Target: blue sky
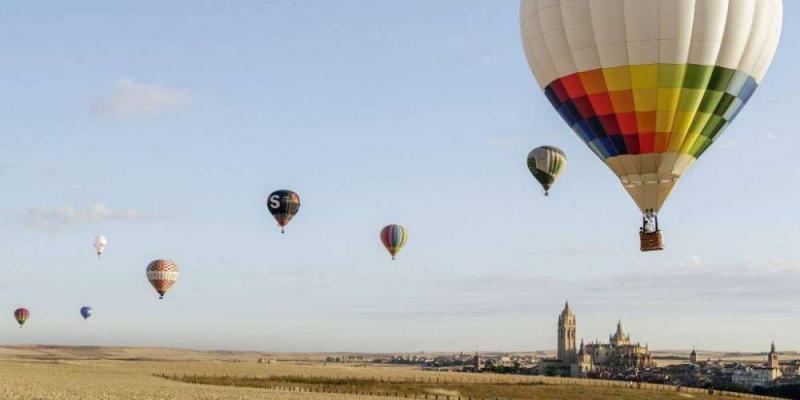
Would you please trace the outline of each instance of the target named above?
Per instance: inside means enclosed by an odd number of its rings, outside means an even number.
[[[529,72],[519,40],[518,2],[458,1],[240,1],[221,9],[216,1],[9,4],[0,18],[0,45],[3,49],[0,106],[0,177],[6,189],[0,207],[0,305],[9,318],[0,324],[0,343],[37,343],[171,346],[288,351],[530,350],[555,348],[555,318],[568,297],[577,313],[579,336],[604,339],[620,317],[633,338],[659,348],[764,350],[773,338],[781,349],[800,349],[796,312],[800,274],[797,143],[793,116],[800,106],[800,79],[796,74],[800,4],[786,1],[783,40],[768,77],[737,121],[684,177],[660,216],[668,250],[658,254],[640,254],[637,239],[640,214],[617,180],[553,112]],[[543,143],[559,146],[568,153],[569,166],[549,198],[544,198],[524,165],[528,150]],[[303,207],[283,236],[265,208],[266,194],[285,187],[299,192]],[[148,261],[170,257],[182,267],[181,279],[161,303],[143,276]],[[411,240],[394,263],[377,240],[381,226],[395,221],[408,227]],[[10,314],[17,306],[29,307],[32,317],[23,330],[18,329]],[[97,233],[109,237],[108,252],[97,261],[90,244]],[[85,324],[77,311],[85,303],[93,306],[96,314]]]

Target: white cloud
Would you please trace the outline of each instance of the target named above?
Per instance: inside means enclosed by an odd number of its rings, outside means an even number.
[[[796,260],[785,259],[780,257],[773,257],[768,259],[751,261],[745,264],[742,269],[744,271],[755,274],[791,272],[800,272],[800,262]]]
[[[774,141],[779,139],[780,138],[777,134],[772,131],[767,131],[765,134],[766,139],[769,141]]]
[[[54,208],[33,208],[28,210],[23,217],[23,222],[26,227],[34,229],[56,230],[79,225],[106,221],[135,220],[151,219],[153,216],[138,210],[130,209],[115,210],[108,207],[104,203],[96,202],[87,208],[82,210],[67,206],[61,206]]]
[[[588,246],[582,247],[569,247],[563,248],[559,250],[550,250],[546,251],[546,254],[551,256],[568,257],[574,257],[593,256],[610,253],[611,249],[606,247]]]
[[[698,268],[706,266],[707,264],[703,258],[698,255],[693,255],[689,257],[689,259],[681,264],[684,267],[694,268]]]
[[[504,137],[494,137],[489,139],[488,143],[492,145],[505,146],[509,146],[518,144],[522,143],[522,138],[515,136],[506,136]]]
[[[724,138],[721,142],[722,147],[729,149],[737,149],[742,148],[743,144],[740,140]]]
[[[124,77],[116,83],[106,97],[97,104],[97,111],[102,114],[122,118],[129,118],[153,116],[180,109],[186,106],[191,102],[192,98],[188,91],[135,82]]]
[[[800,297],[796,289],[800,282],[800,260],[776,258],[764,259],[732,264],[715,264],[693,255],[688,261],[671,267],[654,269],[644,264],[640,272],[610,273],[603,276],[565,277],[544,275],[517,270],[497,270],[487,274],[444,279],[435,285],[440,291],[433,290],[431,296],[436,296],[436,308],[428,311],[442,314],[451,312],[474,316],[490,315],[515,317],[528,314],[542,305],[535,299],[570,299],[598,310],[618,309],[623,310],[639,309],[668,314],[693,311],[716,315],[735,313],[740,315],[789,314]],[[403,311],[413,315],[418,311]]]

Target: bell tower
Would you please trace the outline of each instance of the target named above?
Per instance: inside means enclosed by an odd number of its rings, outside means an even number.
[[[779,358],[775,348],[774,341],[771,346],[771,350],[769,354],[768,355],[768,367],[771,369],[775,369],[779,368]]]
[[[558,324],[558,346],[557,357],[565,364],[573,364],[576,360],[576,349],[577,345],[576,340],[576,319],[567,301],[565,307],[559,317]]]

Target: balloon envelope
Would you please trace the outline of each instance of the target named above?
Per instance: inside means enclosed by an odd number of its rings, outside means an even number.
[[[30,315],[29,311],[25,308],[19,308],[14,311],[14,317],[20,326],[24,325],[24,324],[28,319]]]
[[[403,248],[407,241],[408,235],[407,231],[403,226],[395,224],[386,225],[381,231],[380,238],[384,246],[391,255],[394,260],[396,255],[402,248]]]
[[[567,123],[587,145],[615,174],[642,211],[658,211],[683,173],[701,156],[735,118],[761,82],[777,48],[782,24],[782,0],[748,0],[726,1],[690,0],[681,1],[653,0],[599,1],[589,0],[521,0],[521,30],[524,49],[531,69],[549,101]]]
[[[147,278],[156,291],[157,291],[162,299],[164,295],[174,284],[179,276],[179,270],[177,265],[173,262],[169,260],[155,260],[148,265],[146,271]]]
[[[551,186],[559,177],[566,165],[566,154],[561,150],[552,146],[542,146],[534,149],[528,154],[527,163],[529,169],[536,180],[540,183],[547,194]]]
[[[300,199],[298,194],[289,190],[279,190],[272,193],[268,196],[267,203],[269,211],[276,220],[281,228],[281,231],[284,232],[285,227],[297,213],[299,211],[300,203]]]
[[[80,311],[81,316],[85,319],[87,319],[91,316],[93,312],[92,308],[88,306],[85,306],[81,308]]]
[[[94,241],[94,247],[98,256],[99,257],[104,251],[108,243],[107,239],[103,236],[97,236]]]

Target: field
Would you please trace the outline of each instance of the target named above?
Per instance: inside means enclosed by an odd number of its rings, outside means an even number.
[[[0,348],[0,399],[40,400],[46,399],[310,399],[386,398],[391,397],[437,400],[504,399],[580,400],[587,399],[730,399],[734,397],[716,395],[712,397],[700,392],[677,392],[672,388],[644,388],[593,386],[604,382],[548,378],[418,371],[414,369],[352,364],[324,365],[318,362],[318,355],[276,357],[279,362],[272,364],[255,362],[261,355],[256,353],[202,352],[158,349],[49,348],[33,347],[29,348]],[[625,385],[618,381],[607,385]]]

